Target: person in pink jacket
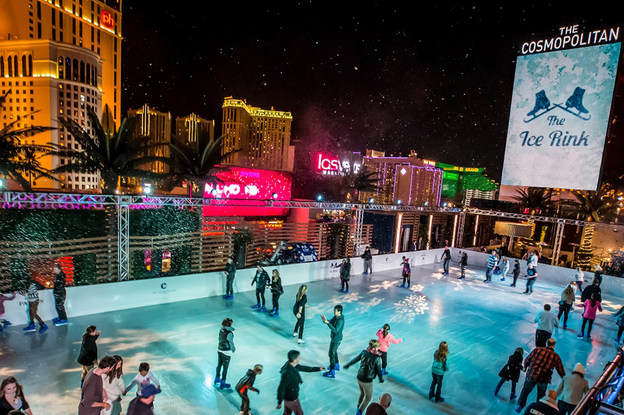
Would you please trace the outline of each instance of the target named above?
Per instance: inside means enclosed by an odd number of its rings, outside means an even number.
[[[404,342],[404,338],[396,339],[393,335],[389,333],[390,328],[389,324],[384,324],[382,328],[378,330],[377,335],[380,345],[378,349],[381,355],[382,369],[382,374],[387,375],[388,373],[386,369],[387,365],[387,354],[390,343],[394,343],[396,344]]]
[[[595,293],[591,295],[591,299],[587,299],[584,303],[581,303],[577,306],[584,307],[583,320],[581,331],[578,337],[583,338],[586,325],[589,321],[587,335],[587,339],[591,339],[591,332],[594,321],[596,317],[597,311],[602,312],[601,303],[596,300],[596,295]]]

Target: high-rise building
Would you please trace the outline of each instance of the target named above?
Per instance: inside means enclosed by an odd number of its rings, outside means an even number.
[[[200,117],[196,114],[192,113],[185,117],[177,117],[175,122],[176,124],[176,131],[175,142],[180,145],[186,145],[190,143],[196,143],[201,136],[206,135],[210,141],[214,140],[214,132],[215,120],[207,120]]]
[[[90,125],[86,109],[90,106],[99,116],[107,104],[115,122],[120,120],[121,62],[121,0],[0,0],[0,93],[11,91],[1,112],[0,126],[18,120],[17,128],[33,125],[59,127],[58,121],[60,117],[70,118],[89,131]],[[59,181],[31,178],[33,187],[60,190],[96,190],[99,186],[98,174],[58,174]],[[30,140],[37,144],[53,143],[79,149],[79,144],[62,128],[31,136]],[[53,157],[43,157],[40,161],[43,167],[50,169],[66,163],[68,159]]]
[[[136,118],[133,134],[133,140],[139,140],[140,145],[151,146],[144,152],[143,156],[170,158],[171,151],[168,145],[171,143],[172,120],[171,113],[160,112],[152,108],[145,104],[142,108],[128,111],[128,119]],[[162,161],[153,161],[138,167],[141,169],[155,173],[168,173],[170,169],[169,165]]]
[[[223,104],[222,143],[222,155],[235,151],[237,152],[227,157],[225,164],[237,165],[246,167],[276,170],[292,171],[294,159],[294,146],[290,146],[290,137],[292,118],[291,112],[277,111],[272,108],[268,110],[248,105],[245,100],[235,99],[231,97],[226,97]]]

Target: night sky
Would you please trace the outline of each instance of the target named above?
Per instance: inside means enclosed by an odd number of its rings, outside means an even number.
[[[522,42],[555,35],[558,27],[578,23],[583,29],[597,29],[616,24],[616,10],[591,10],[593,4],[564,1],[527,3],[502,1],[488,2],[442,1],[400,3],[290,1],[282,2],[232,2],[194,1],[155,3],[150,0],[125,0],[123,14],[124,51],[123,60],[123,111],[148,103],[161,111],[169,111],[176,117],[193,112],[217,122],[216,133],[220,135],[223,97],[246,98],[251,105],[293,112],[292,139],[309,148],[362,151],[372,148],[405,155],[413,148],[422,157],[465,166],[486,166],[491,177],[500,179],[516,58]]]

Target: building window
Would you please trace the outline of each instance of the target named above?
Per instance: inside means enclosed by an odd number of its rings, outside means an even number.
[[[78,81],[78,77],[79,71],[78,63],[77,59],[73,59],[72,65],[73,64],[72,80],[77,81]]]
[[[84,61],[80,61],[80,82],[83,83],[84,83],[86,78],[85,77],[85,66]]]
[[[32,55],[29,55],[28,58],[28,76],[32,76],[33,74],[33,59]]]
[[[86,66],[86,83],[89,84],[91,83],[91,69],[90,64],[87,63]]]
[[[68,57],[65,62],[65,71],[66,77],[65,79],[71,80],[71,59]]]
[[[5,75],[4,61],[4,57],[2,56],[0,56],[0,77],[4,77]],[[4,91],[3,92],[4,94]]]
[[[22,55],[22,70],[21,75],[23,76],[27,76],[27,62],[26,55]]]
[[[58,58],[58,76],[60,80],[64,79],[64,63],[63,58],[62,56]],[[59,96],[62,96],[62,92],[61,95]]]
[[[17,56],[13,56],[13,72],[16,78],[18,75],[18,60]]]
[[[38,22],[37,25],[37,38],[40,39],[41,39],[42,35],[42,27],[41,22]]]

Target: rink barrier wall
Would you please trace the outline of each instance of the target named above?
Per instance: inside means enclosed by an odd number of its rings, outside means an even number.
[[[67,287],[67,295],[65,305],[69,318],[80,316],[153,305],[190,300],[214,296],[222,296],[225,292],[225,272],[209,272],[206,273],[138,280],[72,287]],[[279,269],[283,285],[298,285],[326,279],[339,278],[339,266],[342,259],[306,263],[264,267],[270,276],[273,269]],[[430,264],[439,260],[442,249],[410,252],[396,254],[376,255],[373,259],[373,272],[400,269],[402,256],[409,256],[412,266]],[[27,301],[19,293],[14,300],[4,302],[6,310],[4,318],[16,324],[27,324]],[[40,302],[38,312],[45,322],[57,317],[52,290],[48,289],[39,291]],[[237,270],[234,286],[234,293],[247,292],[255,290],[251,283],[256,271],[256,267]],[[362,274],[363,270],[363,259],[351,257],[352,275]]]
[[[576,270],[539,263],[537,268],[538,274],[535,287],[539,288],[540,283],[545,281],[561,286],[563,290],[568,283],[576,280]],[[603,296],[624,298],[624,278],[603,275],[603,279],[601,285],[601,289]],[[468,267],[477,267],[485,270],[488,256],[489,258],[489,253],[478,252],[467,250],[468,258]],[[585,271],[583,288],[592,283],[594,275],[594,272]],[[527,265],[526,260],[519,259],[521,271],[520,276],[526,275]],[[453,261],[459,261],[461,249],[455,248],[453,254]],[[515,258],[510,258],[510,269],[507,276],[508,281],[512,277],[512,272]],[[518,284],[524,284],[526,280],[522,279]],[[485,272],[484,270],[483,275],[485,279]],[[494,281],[497,276],[493,276]]]
[[[222,271],[197,274],[72,287],[67,288],[66,310],[69,318],[80,316],[161,304],[223,295],[225,291],[225,276]],[[283,285],[298,285],[321,280],[339,278],[339,267],[341,259],[277,266],[265,267],[270,276],[273,269],[279,269]],[[402,256],[409,257],[411,267],[438,264],[442,267],[440,261],[443,248],[424,251],[415,251],[392,254],[374,255],[373,260],[373,272],[396,270],[398,279]],[[536,288],[545,281],[564,286],[574,279],[574,270],[539,263]],[[27,319],[27,301],[19,293],[14,300],[5,302],[6,311],[4,318],[16,324],[25,324]],[[234,294],[256,290],[251,284],[256,268],[238,269],[234,283]],[[52,289],[39,291],[40,302],[38,313],[47,322],[56,316]],[[624,279],[610,276],[603,276],[602,289],[603,295],[624,298]],[[489,254],[467,250],[468,256],[468,269],[485,270]],[[363,260],[359,258],[351,258],[353,277],[363,273]],[[462,249],[452,248],[452,267],[458,267]],[[585,284],[590,284],[593,278],[593,273],[585,272]],[[526,261],[520,260],[521,276],[526,275]],[[519,283],[524,284],[524,278]]]

